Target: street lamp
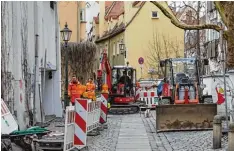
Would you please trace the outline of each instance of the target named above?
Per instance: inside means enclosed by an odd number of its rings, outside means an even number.
[[[66,51],[65,56],[65,89],[64,93],[65,105],[65,110],[68,105],[69,105],[68,94],[68,53],[67,49],[68,45],[68,42],[70,39],[72,31],[68,28],[67,22],[66,21],[64,29],[60,31],[61,35],[62,38],[65,44],[65,53]]]
[[[126,57],[125,45],[122,40],[120,44],[119,43],[119,48],[122,55],[124,55],[125,59]]]

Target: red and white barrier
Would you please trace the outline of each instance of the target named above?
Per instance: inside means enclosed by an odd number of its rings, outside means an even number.
[[[101,105],[101,110],[100,119],[100,123],[103,124],[107,122],[107,117],[108,107],[107,103],[108,105],[108,94],[107,93],[103,93],[102,95],[101,93],[101,99],[100,97]]]
[[[140,98],[140,96],[142,88],[138,87],[136,87],[136,97],[135,95],[136,100],[139,100]]]
[[[140,100],[145,102],[148,107],[153,108],[157,105],[158,105],[158,102],[154,100],[157,100],[157,96],[158,97],[156,92],[154,91],[141,91],[140,96]]]
[[[63,145],[64,149],[62,150],[67,151],[75,148],[74,145],[73,140],[74,142],[74,136],[75,128],[74,130],[75,116],[75,107],[73,106],[68,106],[66,109],[65,125],[64,138],[64,147]]]
[[[75,106],[76,107],[72,106],[67,107],[66,112],[65,126],[64,147],[64,151],[66,151],[71,150],[75,148],[80,149],[86,147],[87,135],[87,133],[99,127],[100,123],[99,124],[101,109],[101,101],[97,100],[98,101],[92,101],[89,99],[85,99],[79,98],[75,100]]]

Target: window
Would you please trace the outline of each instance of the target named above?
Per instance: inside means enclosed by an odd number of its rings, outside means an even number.
[[[120,42],[117,42],[116,45],[117,45],[117,49],[116,54],[119,54],[120,51],[120,47],[119,46]]]
[[[115,43],[113,43],[113,57],[116,53],[115,50],[116,52],[115,47]]]
[[[151,18],[159,18],[158,13],[157,11],[152,11],[151,14]]]
[[[86,10],[82,9],[80,11],[80,21],[85,21],[85,11]]]
[[[50,8],[54,10],[54,1],[50,1]]]

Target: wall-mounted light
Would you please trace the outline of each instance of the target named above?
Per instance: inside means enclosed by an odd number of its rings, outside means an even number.
[[[125,44],[123,43],[123,39],[119,45],[120,53],[125,56],[126,59],[126,55]]]
[[[121,43],[120,42],[119,47],[121,52],[125,51],[124,50],[125,44]]]

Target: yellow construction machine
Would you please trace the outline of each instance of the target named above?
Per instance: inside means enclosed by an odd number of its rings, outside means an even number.
[[[162,86],[162,92],[160,101],[158,106],[156,106],[156,126],[157,132],[168,131],[194,130],[205,130],[212,129],[213,125],[213,119],[217,112],[217,104],[213,102],[211,95],[202,96],[202,86],[199,74],[198,65],[198,60],[195,58],[171,58],[160,61],[160,66],[164,73],[164,78]],[[205,66],[209,62],[205,59]]]

